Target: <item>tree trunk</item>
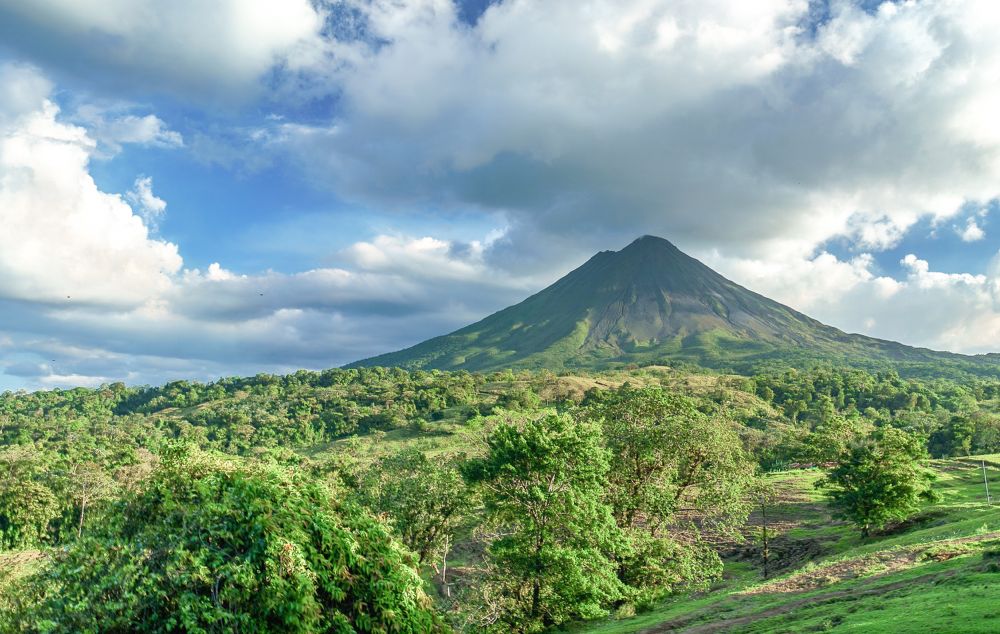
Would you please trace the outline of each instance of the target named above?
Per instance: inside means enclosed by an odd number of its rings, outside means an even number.
[[[446,596],[450,598],[451,596],[449,584],[447,582],[447,560],[450,544],[450,539],[446,538],[443,551],[442,560],[441,578],[443,587],[444,587]]]
[[[538,614],[538,607],[540,596],[540,583],[537,579],[533,582],[531,611],[530,613],[532,618],[537,618]]]
[[[80,510],[78,528],[78,538],[82,537],[82,530],[84,521],[84,517],[86,505],[86,498],[84,497],[81,501],[81,505]]]

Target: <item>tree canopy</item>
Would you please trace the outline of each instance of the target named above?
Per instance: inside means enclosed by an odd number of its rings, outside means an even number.
[[[502,632],[533,632],[573,620],[604,615],[610,605],[624,594],[611,558],[622,545],[621,537],[604,497],[610,453],[602,447],[600,427],[590,423],[578,423],[569,416],[550,410],[531,414],[500,413],[485,441],[485,456],[467,463],[465,470],[470,481],[481,486],[488,528],[497,535],[488,548],[487,575],[483,589],[484,607],[479,621],[489,629]]]
[[[869,436],[859,438],[844,448],[836,463],[818,484],[825,492],[830,502],[842,517],[849,520],[859,527],[862,537],[868,537],[873,529],[880,529],[890,522],[904,519],[916,512],[922,502],[931,498],[932,474],[917,462],[926,455],[920,439],[903,431],[889,427],[880,429]]]
[[[104,527],[91,531],[53,555],[53,561],[31,583],[33,598],[13,620],[17,630],[46,632],[225,632],[427,632],[443,629],[406,551],[389,535],[385,528],[357,506],[338,502],[324,484],[270,463],[245,464],[179,451],[168,457],[142,492],[118,502],[105,517]]]

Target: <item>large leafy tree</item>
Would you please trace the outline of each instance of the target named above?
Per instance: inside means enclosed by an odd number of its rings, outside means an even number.
[[[502,413],[495,416],[486,439],[485,455],[466,464],[467,478],[481,486],[488,528],[495,538],[488,548],[487,573],[482,586],[484,605],[481,624],[500,632],[534,632],[576,619],[606,615],[608,606],[621,597],[624,589],[616,577],[610,555],[621,546],[620,535],[604,497],[609,461],[608,451],[601,446],[601,428],[589,422],[577,423],[568,415],[549,410],[535,413]]]
[[[952,415],[946,423],[932,433],[929,439],[928,445],[930,453],[936,456],[967,456],[971,454],[976,432],[976,423],[971,417],[963,415]]]
[[[732,423],[723,417],[705,415],[691,398],[656,388],[635,389],[626,387],[599,395],[592,395],[582,413],[583,418],[599,424],[610,455],[607,495],[618,524],[624,528],[642,527],[655,536],[662,533],[682,509],[698,511],[700,523],[711,522],[716,528],[727,529],[743,524],[749,509],[747,492],[755,483],[755,466],[744,450]]]
[[[825,463],[836,462],[845,456],[856,445],[872,434],[875,429],[871,422],[856,414],[852,416],[843,416],[837,415],[818,425],[807,438],[801,454],[809,460],[816,463]]]
[[[470,514],[472,499],[471,491],[459,472],[459,458],[454,456],[437,456],[431,460],[419,449],[409,448],[389,455],[367,469],[360,478],[358,489],[361,501],[373,511],[388,520],[397,536],[418,556],[419,563],[440,562],[441,581],[446,583],[447,555],[457,530]]]
[[[756,485],[755,466],[746,454],[730,420],[705,415],[690,398],[658,388],[636,389],[626,386],[614,391],[590,394],[580,416],[600,426],[611,461],[606,494],[617,523],[627,537],[629,546],[616,556],[618,578],[631,588],[633,602],[644,605],[672,591],[703,587],[722,574],[722,563],[718,554],[704,538],[704,531],[732,532],[746,521],[753,498],[752,491]]]
[[[264,632],[428,632],[442,629],[407,554],[382,525],[359,507],[337,502],[322,482],[269,463],[243,464],[177,452],[168,458],[141,492],[111,507],[101,528],[96,526],[70,545],[29,583],[30,607],[15,617],[15,630],[63,632],[105,631],[114,632],[227,631]]]
[[[927,457],[922,438],[891,427],[884,427],[866,437],[861,437],[845,448],[834,465],[817,485],[824,489],[829,500],[840,516],[854,523],[860,530],[863,538],[868,538],[872,529],[882,528],[890,522],[902,520],[919,510],[922,501],[933,499],[931,488],[933,474],[921,466],[920,459]]]
[[[60,507],[58,498],[45,477],[50,468],[47,461],[48,456],[32,445],[10,447],[0,451],[0,549],[21,548],[39,546],[49,537],[50,525],[58,516]]]

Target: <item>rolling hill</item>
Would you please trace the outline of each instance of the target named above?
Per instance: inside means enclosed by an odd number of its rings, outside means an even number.
[[[968,356],[925,349],[841,331],[732,282],[660,237],[643,236],[619,251],[602,251],[550,286],[519,303],[454,332],[399,351],[357,361],[347,367],[374,366],[481,371],[514,368],[565,370],[610,368],[630,364],[685,362],[708,368],[746,372],[770,365],[798,366],[825,363],[863,367],[871,369],[894,368],[904,374],[927,376],[964,374],[997,376],[1000,372],[1000,364],[993,355]]]

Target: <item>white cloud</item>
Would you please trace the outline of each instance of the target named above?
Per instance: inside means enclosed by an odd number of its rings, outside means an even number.
[[[211,281],[223,281],[235,279],[236,277],[232,272],[221,267],[220,263],[216,262],[209,265],[205,275],[205,278]]]
[[[136,208],[148,228],[155,228],[158,221],[166,209],[166,202],[154,194],[152,190],[152,178],[147,176],[138,176],[134,182],[133,189],[126,193],[125,198]]]
[[[47,79],[22,66],[4,66],[0,90],[0,214],[10,231],[0,235],[0,342],[54,377],[162,377],[339,363],[415,342],[507,305],[597,249],[626,243],[640,233],[662,234],[706,259],[736,280],[834,325],[910,343],[964,351],[992,350],[1000,332],[997,271],[979,275],[933,271],[931,262],[909,255],[899,280],[880,273],[867,253],[844,262],[821,248],[830,238],[845,237],[862,252],[893,248],[921,218],[981,239],[982,219],[955,220],[969,204],[985,205],[1000,196],[1000,82],[1000,9],[986,0],[885,3],[870,13],[838,0],[821,26],[806,24],[816,4],[803,0],[671,2],[654,0],[509,0],[489,8],[474,27],[459,23],[448,0],[348,0],[360,18],[341,40],[320,40],[321,13],[308,2],[67,2],[0,2],[0,33],[8,46],[97,85],[116,84],[120,91],[169,91],[190,100],[247,98],[275,75],[271,100],[336,96],[337,109],[326,122],[297,119],[292,109],[261,124],[229,129],[230,139],[195,131],[185,139],[154,115],[128,109],[98,111],[84,129],[61,120]],[[224,164],[292,158],[315,183],[328,183],[341,197],[401,213],[427,209],[496,214],[510,229],[497,239],[463,244],[430,237],[383,235],[353,245],[338,255],[342,265],[293,273],[240,273],[213,263],[205,271],[185,270],[176,246],[148,235],[165,204],[142,179],[123,197],[99,191],[87,172],[89,160],[126,143],[190,148],[206,162]]]
[[[340,257],[353,268],[322,268],[296,273],[239,274],[212,262],[204,272],[185,268],[176,245],[151,237],[149,231],[168,203],[154,194],[152,177],[140,176],[124,197],[100,191],[87,170],[98,145],[84,128],[65,123],[49,97],[51,86],[25,67],[0,66],[0,89],[19,98],[0,103],[0,259],[0,374],[29,386],[88,384],[120,379],[139,382],[264,370],[285,371],[304,366],[327,367],[416,342],[517,300],[533,283],[492,270],[483,261],[484,242],[458,243],[427,237],[382,236],[350,246]]]
[[[223,0],[152,5],[150,1],[4,3],[0,0],[0,17],[12,34],[11,46],[65,68],[80,63],[146,90],[172,89],[196,99],[213,94],[246,95],[267,75],[271,88],[268,109],[284,100],[336,96],[337,108],[326,126],[282,113],[259,127],[221,133],[192,132],[188,145],[206,162],[255,168],[272,164],[274,152],[290,152],[315,182],[331,186],[344,197],[403,212],[416,208],[479,209],[505,214],[511,231],[484,256],[493,263],[557,266],[588,251],[648,231],[694,247],[720,246],[748,257],[780,252],[801,258],[835,235],[855,237],[864,249],[889,249],[923,215],[949,219],[967,202],[987,203],[1000,193],[1000,131],[992,115],[1000,101],[998,84],[1000,12],[990,0],[884,3],[871,12],[845,0],[829,2],[829,18],[815,26],[816,3],[800,0],[674,2],[669,0],[507,1],[490,7],[473,27],[459,22],[451,0],[348,0],[326,3]],[[166,145],[184,142],[153,115],[127,115],[105,136]],[[325,22],[341,39],[319,36]],[[549,251],[547,263],[529,255]]]
[[[985,232],[978,224],[976,218],[968,218],[964,228],[956,226],[955,231],[964,242],[973,242],[981,240],[986,236]]]
[[[230,101],[260,92],[260,79],[277,64],[292,64],[308,51],[323,24],[323,17],[309,0],[175,0],[167,3],[154,0],[0,0],[0,37],[9,45],[73,76],[85,75],[95,82],[129,93],[139,89],[179,94],[194,100],[213,99]]]
[[[77,109],[73,116],[73,120],[86,127],[90,136],[97,141],[104,150],[103,155],[110,157],[120,152],[124,144],[134,144],[144,146],[167,148],[176,148],[183,147],[184,143],[182,135],[168,127],[166,123],[153,114],[139,115],[131,114],[124,105],[113,108],[103,108],[88,104]]]
[[[4,228],[0,235],[0,297],[52,302],[77,301],[119,305],[137,304],[169,287],[171,277],[183,264],[175,245],[149,237],[147,227],[120,197],[100,191],[88,172],[88,162],[96,145],[83,129],[59,121],[59,110],[38,87],[48,85],[23,67],[0,67],[0,85],[19,95],[33,95],[34,103],[24,97],[12,108],[0,102],[0,219]]]
[[[53,89],[51,82],[29,65],[8,63],[0,65],[0,124],[7,126],[15,124],[20,117],[37,111],[44,103]]]
[[[891,248],[920,218],[948,219],[969,203],[984,204],[1000,195],[1000,128],[990,114],[999,101],[1000,9],[987,0],[885,3],[870,13],[845,0],[830,3],[830,18],[818,26],[808,24],[813,3],[796,0],[681,2],[645,0],[527,2],[510,0],[490,7],[473,27],[457,22],[453,5],[445,0],[360,1],[347,3],[365,16],[368,37],[336,40],[312,71],[336,89],[342,107],[327,125],[278,122],[265,147],[289,152],[312,179],[358,201],[403,212],[432,205],[443,209],[500,211],[512,230],[485,255],[493,263],[517,263],[561,240],[577,244],[576,256],[644,232],[663,235],[691,248],[719,247],[749,258],[776,253],[803,258],[832,237],[847,236],[871,251]],[[566,260],[557,246],[547,265]]]
[[[786,304],[822,321],[850,332],[856,332],[934,349],[970,353],[997,352],[1000,333],[1000,256],[987,274],[947,273],[932,270],[930,263],[910,253],[900,260],[906,275],[899,280],[875,274],[873,258],[862,254],[849,261],[843,261],[826,252],[812,258],[776,261],[732,259],[710,253],[706,260],[726,275],[754,290]]]
[[[360,270],[404,274],[418,274],[431,278],[461,280],[480,280],[485,282],[491,274],[483,259],[484,244],[479,241],[462,244],[430,237],[412,238],[401,236],[380,235],[370,242],[357,242],[344,251],[343,255]]]
[[[409,345],[460,326],[522,298],[534,283],[487,269],[471,275],[461,245],[444,243],[440,253],[428,256],[426,244],[443,242],[432,239],[392,236],[353,246],[349,253],[365,252],[372,259],[355,270],[324,268],[293,274],[238,275],[213,262],[206,271],[188,270],[178,277],[170,289],[134,308],[111,310],[99,306],[73,305],[40,311],[30,307],[0,304],[0,332],[6,331],[7,350],[34,359],[10,372],[29,384],[66,383],[58,377],[87,376],[143,382],[265,371],[284,372],[304,367],[325,368]],[[381,256],[372,256],[372,245],[380,245]],[[428,265],[422,268],[410,266],[418,262]]]
[[[985,275],[974,275],[967,273],[944,273],[931,271],[929,262],[919,259],[915,254],[908,254],[900,262],[909,269],[908,282],[922,289],[951,288],[958,286],[965,286],[971,288],[986,288],[988,279]]]

